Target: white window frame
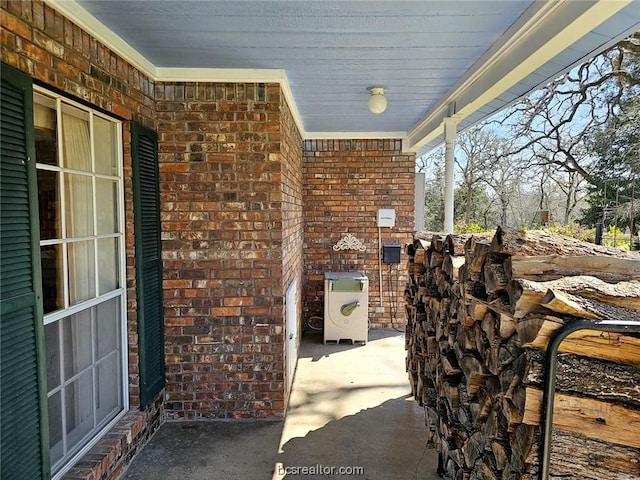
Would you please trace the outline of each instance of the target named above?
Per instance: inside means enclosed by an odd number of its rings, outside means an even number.
[[[117,158],[116,175],[95,174],[95,168],[91,174],[92,179],[101,178],[117,182],[118,207],[117,212],[118,232],[113,234],[97,234],[97,218],[94,214],[93,236],[87,237],[74,237],[72,241],[116,238],[119,255],[118,262],[118,283],[121,287],[100,295],[98,285],[100,263],[96,262],[94,276],[96,297],[68,306],[68,274],[67,255],[63,255],[63,270],[64,308],[44,315],[43,320],[44,325],[58,321],[75,313],[86,310],[113,298],[121,297],[120,308],[120,387],[122,394],[122,410],[98,431],[93,433],[92,438],[72,456],[66,460],[52,476],[52,480],[59,480],[128,412],[129,405],[127,322],[126,267],[126,242],[124,201],[123,128],[121,121],[99,112],[94,109],[73,101],[66,97],[39,86],[34,86],[34,92],[55,100],[58,130],[61,126],[62,104],[66,104],[87,112],[89,116],[90,136],[94,138],[93,117],[100,117],[116,125],[115,151]],[[40,246],[61,245],[64,250],[71,241],[67,237],[66,230],[62,229],[61,238],[50,240],[40,240]],[[62,183],[62,176],[59,176],[60,206],[60,213],[63,218],[66,214],[64,189]],[[37,163],[37,169],[59,172],[64,171],[74,173],[73,169],[66,169],[62,167]],[[94,210],[98,208],[95,180],[92,180],[92,190]],[[95,143],[91,141],[91,167],[95,167]],[[58,143],[57,158],[60,158],[62,145],[59,129],[57,133]],[[94,259],[98,259],[97,250],[97,242],[94,242]],[[79,172],[86,175],[88,172]]]

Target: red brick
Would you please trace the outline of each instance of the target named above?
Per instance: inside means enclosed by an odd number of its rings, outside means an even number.
[[[14,33],[14,34],[27,40],[32,40],[32,30],[30,26],[26,23],[22,21],[17,17],[11,14],[4,10],[0,10],[0,24],[3,30]]]

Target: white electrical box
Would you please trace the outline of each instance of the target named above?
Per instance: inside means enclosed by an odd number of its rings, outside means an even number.
[[[395,226],[395,222],[396,214],[395,209],[378,209],[377,216],[377,227],[388,227],[390,228]]]

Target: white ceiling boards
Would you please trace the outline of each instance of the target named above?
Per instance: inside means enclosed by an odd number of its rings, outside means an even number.
[[[302,1],[188,1],[48,0],[52,4],[157,80],[277,81],[283,84],[305,138],[403,137],[406,150],[419,150],[440,141],[443,115],[457,113],[462,128],[499,109],[541,83],[640,28],[640,0],[569,0],[547,1],[516,0],[424,1]],[[372,86],[383,87],[389,104],[385,112],[377,116],[369,112],[367,104]]]

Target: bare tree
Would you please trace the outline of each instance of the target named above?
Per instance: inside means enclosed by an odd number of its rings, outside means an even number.
[[[511,127],[511,138],[519,139],[510,153],[516,155],[532,151],[532,164],[549,164],[570,174],[575,172],[592,183],[591,164],[593,158],[585,153],[584,142],[595,131],[602,128],[611,117],[619,114],[621,105],[629,95],[630,90],[640,85],[637,61],[640,55],[640,32],[637,32],[600,55],[556,79],[518,103],[497,121],[502,125]]]
[[[443,162],[444,156],[444,148],[438,148],[416,158],[416,170],[417,172],[429,174],[433,172],[437,165]]]
[[[426,155],[421,156],[416,159],[416,171],[425,173],[425,197],[424,201],[425,209],[425,229],[433,231],[437,231],[443,229],[444,219],[444,150],[440,148],[430,152]]]
[[[542,211],[548,211],[553,219],[564,224],[571,223],[579,212],[579,207],[589,193],[586,189],[587,181],[577,172],[567,172],[558,168],[553,164],[540,161],[538,165],[529,168],[530,174],[537,199],[537,210]]]
[[[567,224],[571,223],[577,208],[587,195],[585,188],[587,181],[577,172],[565,172],[565,175],[551,175],[549,178],[563,194],[564,202],[562,212],[562,223]]]
[[[528,158],[529,171],[538,173],[536,181],[539,198],[539,209],[549,205],[549,196],[552,190],[564,195],[561,217],[565,224],[570,221],[583,201],[588,187],[592,191],[601,187],[603,175],[598,166],[603,153],[594,154],[594,148],[589,148],[593,138],[615,122],[638,94],[640,87],[640,31],[604,52],[551,82],[520,101],[492,122],[509,131],[509,138],[513,139],[513,144],[504,156]]]
[[[508,225],[508,213],[512,202],[520,186],[523,170],[524,161],[517,157],[513,157],[510,161],[498,156],[501,161],[492,162],[491,167],[486,169],[482,179],[492,191],[495,199],[499,206],[500,214],[499,223],[502,225]]]
[[[474,204],[474,190],[478,188],[484,182],[485,171],[497,157],[498,139],[495,133],[480,126],[474,126],[460,135],[457,140],[457,152],[455,158],[455,162],[458,167],[461,174],[461,187],[464,193],[464,213],[463,222],[468,225],[472,219],[472,212]]]

